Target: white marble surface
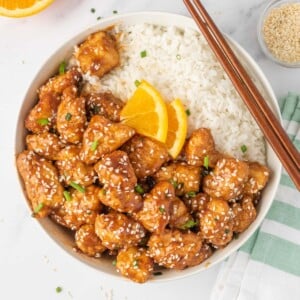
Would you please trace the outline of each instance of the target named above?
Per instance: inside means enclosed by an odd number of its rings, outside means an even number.
[[[174,282],[139,285],[110,278],[92,269],[85,267],[61,250],[42,230],[32,218],[17,186],[14,161],[14,144],[15,126],[18,112],[24,94],[33,77],[43,62],[62,42],[89,25],[96,24],[98,16],[105,17],[111,15],[114,9],[120,13],[150,10],[165,11],[189,15],[181,0],[57,0],[45,11],[32,17],[19,20],[0,18],[0,116],[0,135],[1,139],[0,156],[1,193],[0,226],[0,276],[1,280],[0,299],[8,300],[13,299],[105,299],[141,300],[148,299],[208,299],[220,266],[214,267],[198,275]],[[222,30],[239,42],[259,64],[271,83],[277,96],[282,96],[288,91],[300,91],[300,69],[287,69],[276,65],[264,57],[259,48],[256,38],[256,26],[259,14],[266,3],[266,0],[205,0],[204,3]],[[55,290],[58,285],[64,290],[58,295]],[[91,13],[90,8],[96,8],[96,13]]]

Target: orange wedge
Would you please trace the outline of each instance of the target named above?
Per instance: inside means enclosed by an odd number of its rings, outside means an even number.
[[[187,133],[187,116],[185,108],[180,100],[176,99],[167,105],[168,119],[168,131],[166,143],[169,153],[174,159],[178,156],[185,142],[186,137]]]
[[[10,17],[24,17],[32,15],[37,13],[41,11],[51,4],[54,0],[0,0],[0,15]]]
[[[146,136],[153,138],[161,142],[166,142],[167,135],[168,129],[168,117],[167,108],[165,103],[158,91],[151,85],[147,81],[142,81],[140,85],[137,88],[133,95],[128,101],[122,110],[120,115],[121,119],[121,122],[135,129],[139,133]]]

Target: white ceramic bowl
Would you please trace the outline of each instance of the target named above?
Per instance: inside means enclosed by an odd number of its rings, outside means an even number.
[[[86,29],[69,40],[65,43],[41,66],[40,70],[32,81],[24,98],[22,106],[20,110],[16,131],[15,152],[19,153],[24,150],[25,144],[24,142],[27,132],[24,126],[24,121],[26,116],[35,103],[36,99],[36,91],[48,78],[54,74],[59,63],[70,56],[75,45],[81,42],[91,33],[120,22],[130,25],[144,22],[162,25],[171,25],[184,28],[190,28],[198,30],[193,20],[184,16],[166,13],[154,12],[141,12],[122,15],[120,15],[105,19],[94,26]],[[163,281],[181,278],[197,273],[204,270],[217,263],[222,261],[243,245],[259,226],[266,215],[273,201],[279,182],[281,170],[281,164],[268,144],[267,145],[267,163],[272,172],[271,178],[263,193],[262,198],[258,207],[258,214],[256,219],[246,231],[240,235],[238,239],[234,240],[225,248],[217,251],[207,260],[203,264],[180,271],[167,270],[160,276],[155,276],[151,281]],[[63,249],[78,260],[89,266],[107,274],[121,278],[112,265],[111,260],[90,258],[85,255],[73,251],[74,242],[73,238],[66,230],[49,219],[45,218],[37,221],[51,238]],[[261,70],[250,56],[235,42],[227,37],[227,39],[241,61],[255,81],[278,118],[280,119],[279,108],[274,94],[270,85]],[[23,193],[23,197],[26,198],[22,181],[19,177],[19,185]]]

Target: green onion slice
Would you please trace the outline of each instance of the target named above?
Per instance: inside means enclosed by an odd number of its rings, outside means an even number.
[[[242,145],[241,148],[241,150],[244,154],[247,150],[247,146],[246,145]]]
[[[138,262],[139,261],[135,260],[133,262],[133,267],[138,267]]]
[[[116,266],[117,262],[116,258],[115,260],[112,261],[112,265],[115,266]]]
[[[78,184],[72,181],[70,184],[70,186],[82,193],[85,193],[85,188]]]
[[[50,121],[49,120],[48,118],[41,118],[37,120],[37,122],[38,124],[43,126],[48,125]]]
[[[190,116],[191,114],[190,109],[186,109],[186,111],[185,111],[187,116]]]
[[[59,74],[61,75],[65,73],[66,67],[66,62],[64,61],[62,61],[59,66]]]
[[[189,229],[197,225],[198,223],[193,220],[188,220],[186,223],[181,226],[181,230],[182,229],[184,230]]]
[[[172,179],[169,180],[169,181],[173,186],[176,190],[178,187],[178,182]]]
[[[91,10],[91,13],[95,13],[96,11],[96,9],[95,8],[91,8],[90,12]]]
[[[67,113],[65,116],[65,119],[66,121],[70,121],[72,117],[72,114],[71,113]]]
[[[143,51],[141,51],[140,54],[141,58],[143,58],[147,56],[147,51],[145,50]]]
[[[137,87],[142,83],[138,80],[134,80],[136,81],[134,83],[136,87]]]
[[[69,191],[65,190],[63,193],[64,197],[65,197],[66,201],[71,201],[72,199],[71,195]]]
[[[100,141],[96,140],[92,143],[91,148],[91,150],[94,151],[96,150],[99,144],[99,142]]]
[[[117,14],[119,12],[117,10],[113,10],[113,14]]]
[[[181,55],[179,54],[177,54],[176,57],[177,60],[181,60]]]
[[[203,164],[206,169],[208,169],[209,165],[209,158],[210,157],[206,156],[204,158]]]
[[[42,202],[40,203],[36,206],[34,210],[34,214],[36,214],[40,212],[44,206],[44,203]]]
[[[57,288],[56,286],[56,293],[58,293],[62,292],[62,287],[58,286]]]
[[[159,207],[159,211],[162,213],[166,212],[165,211],[165,208],[163,207]]]
[[[142,195],[143,193],[144,195],[144,190],[142,186],[139,184],[137,184],[134,189],[135,189],[135,193],[136,191],[137,193]]]
[[[188,191],[186,195],[189,197],[191,197],[191,198],[196,196],[196,192],[194,191],[189,191],[189,193]]]

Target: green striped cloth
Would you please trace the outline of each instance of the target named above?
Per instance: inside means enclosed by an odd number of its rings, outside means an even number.
[[[247,243],[225,261],[221,267],[211,297],[212,300],[283,300],[287,299],[292,300],[300,300],[300,194],[285,171],[283,169],[279,188],[271,208],[261,226],[247,242]],[[283,119],[283,124],[286,131],[296,147],[300,152],[300,95],[289,93],[285,98],[280,99],[279,103]]]

